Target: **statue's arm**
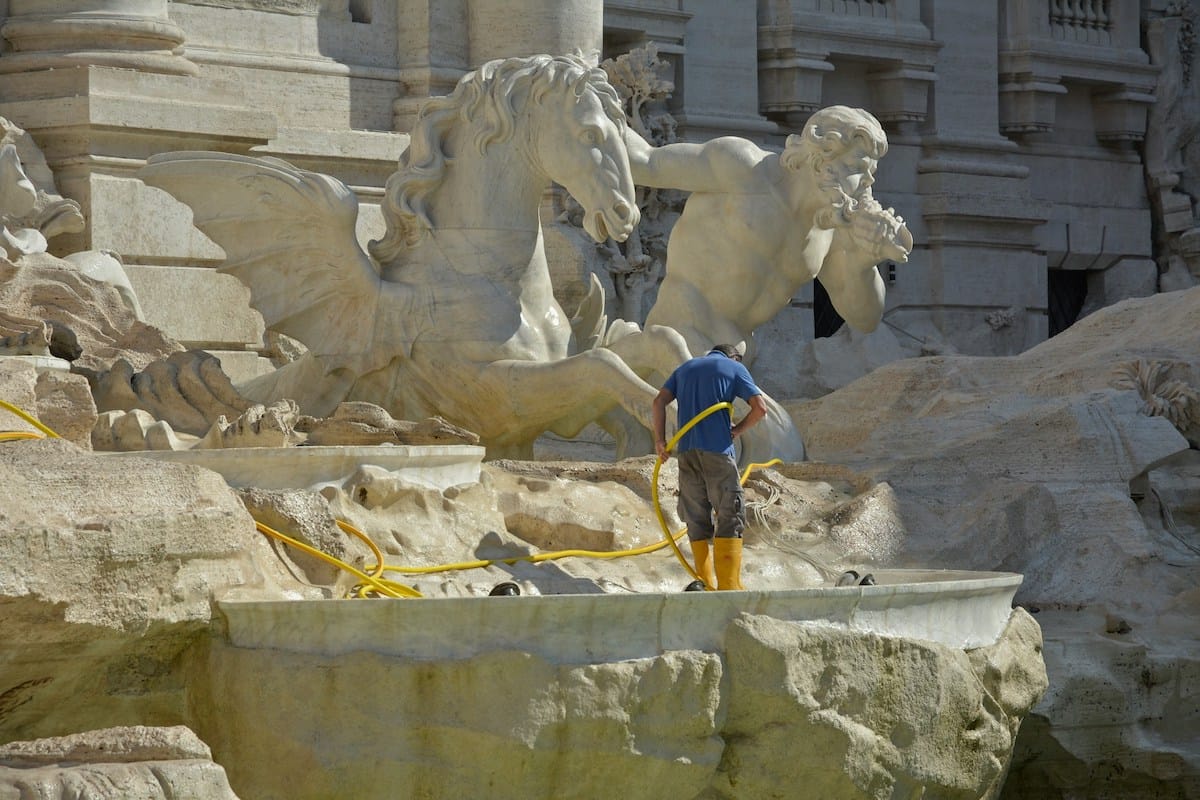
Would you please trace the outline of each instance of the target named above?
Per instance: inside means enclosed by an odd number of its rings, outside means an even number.
[[[677,143],[655,147],[627,126],[625,136],[634,182],[639,185],[660,188],[670,188],[693,192],[713,192],[732,191],[744,188],[750,178],[750,171],[766,153],[748,140],[735,137],[723,137],[700,144],[692,143]]]
[[[834,307],[842,318],[855,330],[864,333],[872,332],[881,321],[885,300],[885,286],[881,276],[870,256],[857,247],[845,247],[846,240],[837,236],[817,276],[826,290]]]
[[[868,196],[850,226],[835,230],[829,252],[819,271],[819,277],[838,313],[857,331],[870,332],[876,328],[882,316],[885,288],[876,265],[886,259],[905,263],[915,243],[902,218],[897,216],[891,208],[885,209],[872,197]]]

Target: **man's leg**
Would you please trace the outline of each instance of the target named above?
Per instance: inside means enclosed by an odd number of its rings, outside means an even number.
[[[717,584],[710,555],[710,547],[714,531],[712,520],[712,510],[704,477],[700,451],[685,451],[678,454],[679,484],[678,514],[686,524],[693,553],[695,570],[709,588],[715,588]]]
[[[740,484],[737,466],[733,456],[714,453],[704,453],[704,461],[707,490],[717,516],[713,546],[713,556],[718,590],[744,589],[740,579],[742,552],[742,536],[745,526],[744,492]]]

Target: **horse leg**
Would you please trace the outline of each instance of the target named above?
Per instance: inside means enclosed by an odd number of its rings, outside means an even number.
[[[632,332],[605,345],[605,349],[613,351],[640,376],[655,385],[661,384],[678,366],[691,358],[692,354],[684,337],[673,328],[660,325],[649,325],[644,330]]]
[[[691,358],[686,340],[675,329],[660,325],[649,325],[644,330],[632,332],[604,346],[615,353],[641,377],[655,386],[660,386],[678,365]],[[617,452],[642,453],[653,448],[652,432],[622,409],[614,408],[596,420],[596,424],[612,436],[617,445]]]
[[[615,354],[603,349],[596,349],[563,359],[544,362],[504,360],[482,367],[479,377],[482,383],[495,387],[494,402],[508,414],[515,428],[502,444],[512,444],[518,439],[532,439],[546,430],[571,438],[612,408],[619,406],[636,419],[645,434],[634,441],[627,441],[623,449],[640,448],[639,455],[652,451],[652,402],[658,391],[641,379]],[[624,457],[630,453],[618,451],[618,457]]]
[[[298,359],[285,365],[274,371],[239,384],[235,387],[239,393],[251,401],[264,404],[287,398],[295,400],[303,413],[318,417],[330,415],[345,398],[356,377],[346,369],[327,372],[317,358],[310,353],[306,353]]]

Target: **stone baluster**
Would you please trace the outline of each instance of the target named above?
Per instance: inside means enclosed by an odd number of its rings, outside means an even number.
[[[1102,44],[1111,44],[1111,19],[1108,13],[1108,6],[1109,0],[1095,0],[1097,39],[1097,43]]]
[[[76,66],[92,65],[171,74],[196,74],[196,67],[182,55],[184,36],[182,29],[168,18],[168,0],[8,0],[8,15],[0,31],[9,46],[0,58],[0,75]]]
[[[1049,8],[1051,33],[1052,38],[1062,40],[1065,36],[1066,0],[1051,0]]]

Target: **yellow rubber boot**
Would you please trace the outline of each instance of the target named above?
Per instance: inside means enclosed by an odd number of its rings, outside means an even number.
[[[717,584],[710,555],[710,540],[703,540],[691,541],[695,570],[709,589],[715,589]]]
[[[745,588],[740,582],[740,573],[742,558],[742,539],[733,537],[718,537],[713,540],[714,562],[717,579],[717,586],[719,590],[741,590]]]

